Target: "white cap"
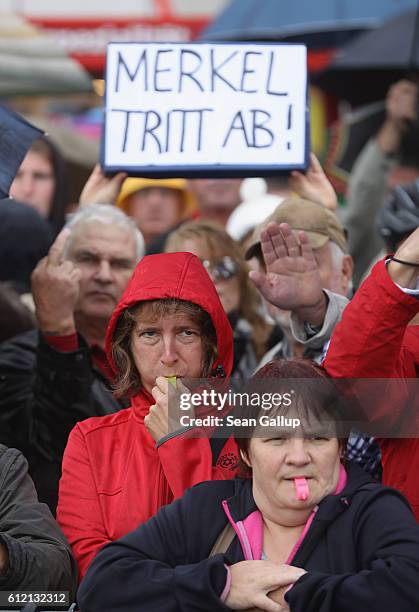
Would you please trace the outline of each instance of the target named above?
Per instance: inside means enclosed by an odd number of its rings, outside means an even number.
[[[235,208],[229,218],[226,225],[226,229],[233,239],[239,241],[243,238],[270,215],[278,206],[283,200],[282,196],[264,193],[259,195],[255,198],[247,199]]]

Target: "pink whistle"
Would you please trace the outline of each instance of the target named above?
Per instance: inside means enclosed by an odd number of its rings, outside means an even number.
[[[309,487],[306,478],[302,477],[297,477],[299,478],[294,478],[294,486],[295,484],[297,498],[302,501],[306,501],[308,499],[309,495]]]

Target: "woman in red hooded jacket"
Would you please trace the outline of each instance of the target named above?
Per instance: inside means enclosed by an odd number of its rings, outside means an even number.
[[[144,257],[138,265],[110,321],[106,342],[108,357],[114,371],[118,392],[131,396],[131,407],[115,414],[91,418],[77,424],[70,435],[63,460],[57,518],[72,547],[82,578],[95,555],[104,545],[124,535],[155,514],[159,508],[182,495],[185,489],[205,480],[230,478],[235,475],[238,459],[236,445],[231,438],[225,443],[203,437],[191,437],[190,432],[180,430],[168,435],[168,377],[193,378],[230,375],[233,357],[232,331],[212,281],[197,257],[188,253],[174,253]]]

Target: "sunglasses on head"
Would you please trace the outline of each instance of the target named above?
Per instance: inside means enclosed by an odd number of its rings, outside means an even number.
[[[212,277],[214,281],[225,280],[229,280],[237,274],[238,270],[238,264],[229,256],[223,256],[219,261],[201,260],[203,265],[207,271]]]

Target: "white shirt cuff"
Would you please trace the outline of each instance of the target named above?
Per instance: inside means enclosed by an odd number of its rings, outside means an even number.
[[[411,295],[415,297],[419,297],[419,274],[416,283],[416,287],[415,289],[405,288],[401,286],[397,283],[395,283],[398,288],[403,292],[407,294]],[[388,264],[391,260],[392,259],[388,258],[385,263],[386,263],[386,267]]]

